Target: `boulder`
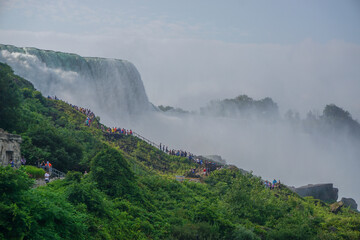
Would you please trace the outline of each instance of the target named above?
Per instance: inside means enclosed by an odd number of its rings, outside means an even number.
[[[345,207],[349,207],[354,210],[357,210],[357,204],[355,200],[351,198],[344,198],[344,196],[341,200],[341,202],[343,202]]]
[[[338,189],[333,187],[333,183],[329,183],[325,184],[311,184],[297,188],[295,188],[295,192],[299,194],[299,195],[303,197],[307,196],[311,196],[315,198],[315,199],[319,199],[326,202],[333,202],[337,201],[338,197]]]

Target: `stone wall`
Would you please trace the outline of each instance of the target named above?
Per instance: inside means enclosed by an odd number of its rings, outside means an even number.
[[[0,129],[0,164],[1,166],[5,166],[9,165],[10,161],[13,160],[15,164],[15,167],[20,167],[21,163],[21,157],[20,144],[22,141],[21,136],[7,133],[2,129]]]

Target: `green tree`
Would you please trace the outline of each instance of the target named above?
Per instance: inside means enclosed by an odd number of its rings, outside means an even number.
[[[331,126],[337,129],[347,130],[348,131],[352,134],[357,135],[355,136],[360,137],[360,124],[355,120],[354,120],[349,112],[333,104],[329,104],[331,105],[326,105],[323,112],[323,117],[322,115],[323,120]]]
[[[108,149],[100,151],[91,161],[91,175],[97,184],[100,189],[106,193],[111,196],[121,196],[127,193],[131,193],[134,187],[132,182],[135,178],[133,173],[130,169],[128,164],[120,152],[112,148],[108,148]]]
[[[19,90],[16,85],[15,82],[11,76],[13,72],[9,66],[0,62],[0,128],[8,130],[14,130],[19,117],[19,105],[21,101],[20,94]]]
[[[352,120],[352,118],[349,112],[344,110],[343,109],[339,107],[334,104],[329,104],[331,105],[326,105],[326,106],[323,111],[323,116],[329,118],[330,118],[347,121]]]
[[[32,126],[24,136],[24,141],[22,146],[23,152],[28,158],[30,163],[34,164],[38,161],[48,161],[53,164],[54,167],[62,171],[64,171],[76,169],[77,165],[81,160],[83,155],[81,145],[73,140],[70,136],[63,136],[60,131],[56,128],[47,124],[43,123],[41,124]]]
[[[30,179],[29,179],[27,175],[23,169],[19,170],[14,169],[9,166],[5,167],[5,168],[0,166],[0,194],[1,198],[0,199],[4,201],[12,201],[17,198],[21,195],[23,191],[25,191],[29,189],[33,183],[34,182]]]

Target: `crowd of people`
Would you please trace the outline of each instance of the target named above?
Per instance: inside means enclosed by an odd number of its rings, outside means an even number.
[[[48,95],[48,97],[46,98],[53,100],[59,100],[56,96],[52,97]]]
[[[45,171],[50,173],[51,175],[52,169],[52,164],[48,161],[47,160],[45,164],[45,161],[42,161],[40,165],[40,168],[44,169]]]
[[[162,145],[160,142],[159,149],[162,151],[170,155],[184,157],[188,157],[191,161],[194,156],[194,155],[189,152],[181,150],[176,150],[172,149],[171,151],[168,147],[169,146]]]
[[[91,124],[95,118],[95,114],[89,109],[76,106],[77,105],[69,104],[72,108],[86,115],[85,125],[89,127],[91,126]]]
[[[130,128],[130,130],[123,128],[118,127],[115,127],[111,128],[107,128],[106,131],[111,134],[117,134],[115,133],[120,134],[129,135],[133,135],[133,132]],[[101,125],[101,129],[104,131],[105,131],[104,127],[105,126]]]
[[[59,99],[57,96],[51,97],[52,96],[48,96],[48,99],[55,100],[59,100],[64,102],[70,106],[75,110],[80,112],[86,115],[85,125],[89,127],[95,118],[95,114],[89,109],[81,107],[78,106],[67,102]]]
[[[272,182],[267,180],[264,181],[264,184],[266,188],[271,189],[271,190],[276,188],[280,188],[281,183],[280,180],[278,182],[275,178]]]
[[[71,104],[69,104],[72,108],[86,115],[85,125],[89,127],[90,127],[95,118],[95,114],[89,109],[84,108]],[[103,132],[106,132],[112,134],[116,134],[133,135],[133,131],[128,129],[117,127],[107,128],[102,124],[99,123],[98,127],[96,128],[100,128]]]
[[[187,151],[170,149],[166,146],[161,143],[160,142],[159,149],[162,151],[170,155],[174,156],[185,157],[194,162],[198,164],[199,168],[200,170],[201,168],[201,174],[206,175],[207,175],[212,171],[219,169],[223,166],[222,165],[216,162],[207,160],[200,157],[197,157],[193,154]],[[190,171],[191,175],[195,176],[196,175],[197,175],[199,171],[198,172],[197,168],[192,168]]]
[[[61,100],[55,96],[55,97],[48,96],[48,99],[57,100],[63,101],[64,102],[71,106],[74,110],[78,111],[86,115],[85,124],[86,126],[90,127],[94,121],[94,120],[96,116],[92,110],[86,108],[80,107],[76,105],[68,103],[62,100]],[[100,124],[96,127],[98,128],[105,132],[112,134],[116,134],[133,135],[133,131],[128,129],[116,127],[108,128],[103,125],[104,124]]]
[[[84,108],[76,106],[77,105],[69,104],[71,107],[80,112],[84,114],[88,117],[93,118],[95,118],[95,114],[89,109]]]

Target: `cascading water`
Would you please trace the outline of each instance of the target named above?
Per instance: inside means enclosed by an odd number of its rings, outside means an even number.
[[[32,82],[37,89],[41,91],[44,95],[56,96],[61,99],[83,107],[89,108],[102,118],[102,122],[113,125],[119,122],[119,119],[127,119],[151,109],[151,105],[148,99],[139,73],[133,64],[127,61],[115,59],[96,58],[84,57],[74,54],[35,49],[36,48],[20,48],[13,46],[0,44],[0,62],[3,62],[11,66],[16,74]]]

